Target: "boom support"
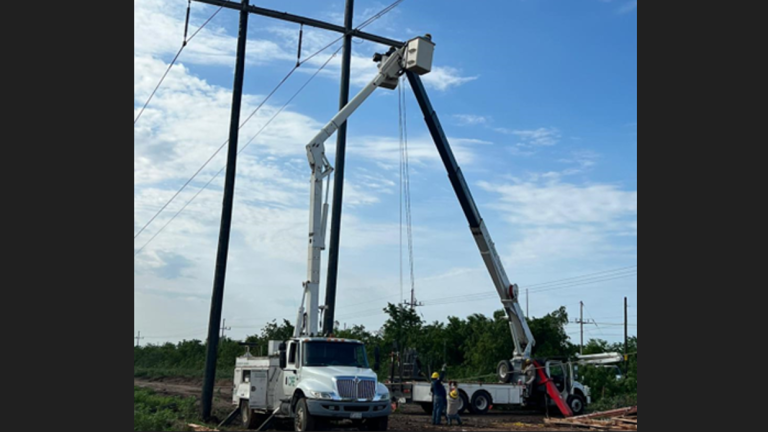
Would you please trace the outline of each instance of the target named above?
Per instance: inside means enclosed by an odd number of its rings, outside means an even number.
[[[459,201],[479,250],[495,286],[507,316],[515,348],[512,357],[520,357],[529,358],[535,342],[518,300],[518,286],[510,283],[490,235],[481,217],[465,180],[451,149],[447,138],[443,130],[436,113],[433,109],[419,76],[409,71],[405,71],[423,114],[428,128],[447,171],[450,182]]]

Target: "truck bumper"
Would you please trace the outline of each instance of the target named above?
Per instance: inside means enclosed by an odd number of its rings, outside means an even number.
[[[349,402],[326,400],[307,400],[307,404],[309,412],[312,416],[330,417],[347,419],[352,418],[353,414],[360,414],[362,419],[369,418],[383,417],[391,414],[391,406],[388,400],[372,402]]]

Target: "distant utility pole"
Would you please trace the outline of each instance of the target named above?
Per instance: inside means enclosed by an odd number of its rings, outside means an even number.
[[[627,302],[627,298],[625,295],[624,300],[624,357],[625,375],[628,368],[627,355],[628,335]]]
[[[529,307],[528,296],[528,288],[526,288],[526,318],[529,317],[529,312],[528,305]]]
[[[134,339],[136,339],[136,347],[139,347],[140,345],[140,340],[145,338],[143,337],[141,337],[141,333],[139,330],[137,338],[136,336]]]
[[[230,331],[231,329],[231,327],[226,327],[226,319],[224,319],[223,322],[221,329],[221,338],[224,338],[225,331]]]
[[[583,309],[584,305],[582,301],[580,301],[580,317],[579,319],[574,321],[574,323],[576,323],[580,324],[580,354],[583,354],[583,326],[585,323],[588,324],[592,323],[593,324],[595,323],[594,320],[586,320],[586,322],[583,318]]]
[[[580,325],[580,354],[583,354],[583,303],[584,302],[580,301],[580,317],[579,321]]]

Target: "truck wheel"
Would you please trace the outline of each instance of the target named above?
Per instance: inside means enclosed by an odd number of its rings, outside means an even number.
[[[458,410],[458,414],[462,414],[466,413],[469,409],[470,405],[468,397],[464,391],[460,391],[459,393],[460,399],[460,404]]]
[[[315,418],[310,414],[307,405],[305,397],[298,400],[296,405],[295,412],[294,430],[298,432],[307,431],[312,431],[316,430]]]
[[[258,421],[258,416],[256,416],[250,408],[248,400],[241,400],[240,405],[241,417],[241,421],[243,428],[248,429],[254,429],[261,425]]]
[[[484,391],[478,391],[472,396],[470,408],[473,414],[486,414],[490,408],[492,401],[490,394]]]
[[[507,360],[502,360],[497,367],[497,377],[500,383],[509,383],[512,378],[512,371],[513,369],[510,362]]]
[[[583,413],[585,406],[585,401],[582,395],[575,394],[568,397],[568,404],[570,408],[574,415],[579,415]]]
[[[433,404],[424,402],[425,403],[420,403],[420,405],[425,413],[430,414],[431,416],[433,409]]]

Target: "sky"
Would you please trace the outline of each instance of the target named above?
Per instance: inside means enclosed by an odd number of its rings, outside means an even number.
[[[430,33],[435,46],[433,70],[422,78],[509,277],[520,286],[522,307],[537,318],[565,305],[571,320],[577,320],[584,302],[585,338],[623,341],[624,296],[628,300],[629,335],[637,335],[637,0],[489,0],[471,3],[454,0],[406,0],[364,30],[399,41]],[[228,139],[239,12],[223,9],[191,39],[134,126],[134,235],[134,307],[134,337],[140,330],[143,344],[206,338],[222,203],[226,150],[219,152],[144,230],[140,231]],[[310,173],[304,146],[338,110],[340,65],[339,42],[305,61],[265,103],[265,99],[296,64],[299,25],[251,14],[249,21],[242,111],[239,153],[223,311],[229,338],[244,338],[274,319],[295,321],[306,276]],[[379,89],[349,118],[336,317],[341,326],[362,325],[376,332],[387,318],[382,307],[410,296],[407,239],[401,240],[400,146],[397,91]],[[404,85],[412,219],[414,282],[419,312],[428,323],[478,313],[489,315],[502,308],[407,81]],[[134,0],[134,120],[182,44],[187,1],[183,0]],[[260,1],[251,4],[342,25],[344,1]],[[376,73],[373,53],[386,51],[386,46],[354,39],[350,95],[356,94]],[[339,37],[336,33],[305,27],[301,53],[304,60]],[[355,27],[392,3],[387,0],[356,0]],[[188,35],[192,35],[219,7],[192,2]],[[328,257],[323,252],[321,296],[324,300]],[[566,326],[574,344],[579,342],[579,324]],[[329,161],[334,165],[335,136],[326,142]]]

